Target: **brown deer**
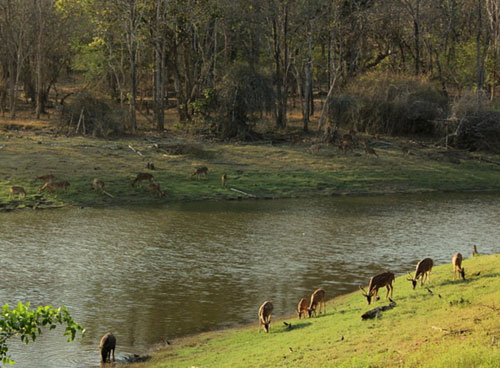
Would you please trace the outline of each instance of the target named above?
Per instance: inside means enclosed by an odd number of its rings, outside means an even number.
[[[307,309],[308,312],[308,316],[311,317],[314,312],[315,317],[316,315],[316,309],[319,303],[319,314],[321,314],[321,307],[323,307],[323,313],[326,313],[325,300],[325,293],[324,289],[320,288],[316,290],[315,290],[311,296],[310,301],[310,303]]]
[[[102,180],[95,178],[92,183],[91,185],[92,189],[96,190],[99,189],[102,191],[104,190],[105,183]]]
[[[54,182],[50,181],[50,182],[45,183],[39,191],[40,193],[46,190],[49,192],[55,192],[60,190],[61,188],[66,193],[67,189],[70,185],[71,184],[67,181]]]
[[[17,186],[11,186],[9,192],[9,197],[12,198],[13,198],[14,195],[16,195],[23,198],[26,196],[26,193],[23,187]]]
[[[104,363],[111,361],[111,355],[113,363],[115,360],[115,354],[116,340],[115,336],[111,333],[107,333],[101,338],[100,345],[101,362]]]
[[[456,279],[456,275],[457,273],[461,276],[464,281],[465,279],[465,271],[463,267],[461,266],[463,258],[461,254],[461,253],[458,252],[453,255],[452,261],[454,276],[454,280]]]
[[[259,322],[264,328],[267,334],[268,331],[269,333],[270,328],[272,311],[273,311],[273,304],[269,301],[265,301],[261,306],[258,313],[259,317]]]
[[[407,280],[412,282],[412,286],[414,290],[415,289],[417,282],[417,281],[420,277],[421,286],[423,285],[425,280],[423,279],[430,280],[430,273],[432,269],[433,265],[433,260],[430,258],[425,258],[418,262],[417,266],[416,267],[415,275],[413,278],[410,273],[408,273],[410,277]]]
[[[366,297],[368,304],[370,304],[373,297],[377,300],[379,299],[378,294],[378,289],[382,287],[387,287],[386,300],[388,297],[390,292],[392,299],[393,295],[393,288],[392,284],[395,279],[395,274],[389,271],[385,271],[372,277],[370,280],[367,293],[360,285],[359,287],[365,297]]]
[[[224,187],[225,189],[227,181],[227,177],[226,173],[224,173],[221,178],[221,183],[223,188]]]
[[[379,157],[375,150],[373,148],[369,147],[366,145],[364,146],[365,154],[367,155],[371,154],[376,156],[377,158]]]
[[[352,144],[351,142],[347,140],[343,140],[340,144],[339,148],[343,151],[344,154],[348,153],[347,152],[347,151],[352,150]]]
[[[208,168],[206,167],[198,167],[200,168],[196,168],[196,170],[192,173],[191,177],[196,176],[197,176],[198,179],[202,174],[206,176],[204,177],[208,177]]]
[[[51,181],[53,181],[55,178],[56,177],[52,174],[46,174],[48,175],[44,175],[37,177],[38,180]]]
[[[474,257],[474,256],[478,256],[479,254],[477,250],[477,246],[475,245],[473,245],[472,250],[471,256]]]
[[[148,173],[138,173],[136,177],[132,182],[132,186],[135,186],[136,183],[143,181],[147,181],[152,182],[153,178],[153,175]]]
[[[301,298],[298,304],[297,308],[297,312],[299,319],[303,316],[305,318],[308,307],[308,302],[306,298]]]
[[[165,195],[165,194],[160,188],[159,184],[151,183],[150,183],[148,187],[148,190],[158,195],[158,197],[164,197]]]

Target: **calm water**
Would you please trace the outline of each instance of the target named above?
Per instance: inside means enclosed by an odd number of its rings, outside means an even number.
[[[101,335],[112,330],[118,340],[117,360],[129,353],[146,353],[151,346],[175,337],[212,329],[217,329],[256,321],[258,307],[266,298],[274,301],[275,315],[292,314],[300,297],[307,297],[316,287],[324,287],[328,298],[356,289],[360,283],[366,284],[373,274],[388,269],[400,274],[412,270],[419,259],[429,255],[438,264],[449,262],[454,252],[459,251],[468,258],[472,244],[477,244],[481,253],[499,253],[500,195],[416,195],[410,196],[367,198],[338,198],[298,200],[188,203],[155,208],[111,209],[73,209],[50,211],[22,211],[0,215],[0,304],[29,301],[33,304],[67,305],[75,320],[88,329],[87,337],[67,344],[61,327],[46,333],[32,345],[10,344],[10,351],[18,367],[99,367],[98,345]]]

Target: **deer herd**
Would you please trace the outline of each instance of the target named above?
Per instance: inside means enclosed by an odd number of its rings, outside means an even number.
[[[39,193],[47,192],[54,193],[67,192],[71,184],[67,181],[54,181],[56,176],[52,174],[48,174],[37,177],[36,180],[42,180],[44,183],[39,190]],[[137,174],[130,184],[133,188],[144,182],[149,183],[146,188],[149,192],[158,197],[165,197],[166,195],[158,183],[155,183],[153,175],[149,173],[142,172]],[[11,186],[9,189],[9,198],[13,199],[16,195],[18,199],[25,198],[27,194],[24,188],[20,186]],[[104,190],[105,182],[97,178],[94,178],[89,187],[94,190],[99,190],[111,197],[114,197]],[[208,168],[204,166],[195,169],[190,176],[190,178],[196,177],[198,179],[202,176],[208,179]],[[228,180],[226,172],[221,175],[221,185],[225,188]],[[147,168],[154,170],[154,165],[148,162]]]
[[[359,288],[369,304],[380,299],[378,295],[378,290],[385,287],[387,289],[386,296],[392,303],[393,291],[393,283],[395,279],[395,274],[389,271],[385,271],[374,276],[369,281],[368,292],[360,285]],[[317,315],[316,310],[319,314],[326,313],[325,302],[325,291],[322,287],[312,293],[309,303],[306,298],[301,298],[297,306],[297,315],[299,319],[306,316],[306,312],[310,318]],[[414,290],[419,280],[422,287],[425,282],[430,280],[430,275],[434,263],[431,258],[425,258],[417,263],[414,276],[408,273],[410,277],[406,279],[411,282],[412,287]],[[270,301],[266,301],[259,309],[258,315],[260,324],[266,332],[270,332],[271,316],[274,307]],[[455,281],[457,274],[465,281],[465,271],[462,265],[462,257],[461,253],[455,253],[452,258],[453,272]],[[473,255],[478,254],[474,245],[473,251]]]

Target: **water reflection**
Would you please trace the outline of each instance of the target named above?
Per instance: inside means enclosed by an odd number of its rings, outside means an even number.
[[[375,273],[387,269],[399,274],[411,270],[421,257],[430,256],[439,264],[449,261],[456,250],[468,256],[472,244],[478,244],[481,253],[499,252],[495,247],[500,216],[500,195],[417,195],[413,196],[366,198],[338,198],[307,200],[191,203],[154,208],[61,210],[48,212],[24,211],[0,215],[0,276],[3,281],[0,291],[0,303],[26,301],[36,304],[67,305],[76,320],[88,329],[88,338],[67,344],[61,330],[50,331],[33,345],[12,344],[11,352],[19,367],[68,367],[99,367],[98,346],[101,335],[112,330],[118,340],[117,360],[127,353],[144,353],[152,345],[177,336],[256,321],[257,309],[264,300],[272,299],[276,315],[292,313],[299,299],[318,287],[325,288],[328,298],[353,290]]]

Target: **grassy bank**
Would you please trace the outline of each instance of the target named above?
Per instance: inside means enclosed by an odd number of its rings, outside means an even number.
[[[500,324],[497,317],[500,312],[500,255],[474,257],[464,261],[467,279],[454,281],[451,264],[435,267],[431,275],[431,282],[423,288],[412,289],[405,276],[397,277],[394,286],[394,299],[397,304],[393,309],[383,312],[380,318],[366,321],[361,320],[360,315],[370,309],[359,291],[331,300],[327,305],[327,313],[317,318],[298,320],[295,316],[284,319],[274,319],[269,335],[259,331],[257,324],[248,327],[208,333],[178,340],[154,355],[151,362],[133,365],[134,368],[189,367],[418,367],[500,367]],[[382,297],[374,306],[388,304]],[[282,320],[293,324],[291,329],[285,327]],[[291,312],[274,310],[276,313]]]
[[[35,206],[39,208],[69,205],[82,206],[103,206],[158,203],[173,201],[216,199],[305,197],[350,194],[374,194],[428,191],[483,191],[500,189],[500,157],[456,151],[449,151],[390,138],[370,139],[370,146],[374,147],[379,157],[367,155],[359,147],[345,154],[336,147],[318,144],[314,136],[304,136],[295,144],[268,141],[251,144],[200,142],[182,136],[126,138],[111,140],[58,136],[42,131],[0,131],[0,210]],[[43,183],[35,178],[48,174],[55,174],[56,181],[67,180],[71,184],[67,193],[38,193]],[[133,188],[130,183],[138,172],[150,172],[167,196],[160,198],[148,191],[146,183]],[[28,195],[23,199],[9,198],[9,186],[24,186]],[[105,181],[105,188],[113,197],[91,189],[90,184],[95,177]],[[192,178],[191,173],[199,166],[209,167],[209,177]],[[226,189],[221,186],[221,176],[225,172],[228,178]],[[401,149],[402,145],[410,145],[410,155],[404,155]],[[156,170],[147,169],[147,162],[152,162]],[[484,156],[488,161],[478,160]],[[248,195],[230,189],[242,191]]]

